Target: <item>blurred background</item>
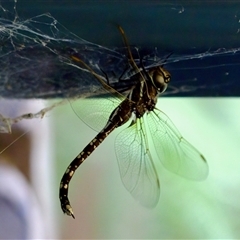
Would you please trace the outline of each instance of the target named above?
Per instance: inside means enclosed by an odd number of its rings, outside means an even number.
[[[170,173],[161,166],[158,168],[161,187],[160,201],[155,209],[146,209],[136,202],[125,189],[121,181],[114,149],[114,140],[118,130],[111,134],[95,151],[77,171],[71,183],[69,194],[76,218],[75,220],[63,215],[59,209],[58,213],[61,227],[62,238],[94,238],[114,239],[116,238],[129,239],[133,238],[146,239],[156,238],[161,239],[214,239],[227,238],[232,239],[240,237],[239,226],[240,205],[238,200],[240,193],[239,188],[240,184],[239,137],[240,130],[239,125],[240,113],[238,109],[239,103],[238,98],[159,98],[158,107],[170,117],[184,137],[204,155],[209,165],[209,175],[207,179],[201,182],[190,181]],[[79,121],[70,106],[66,106],[63,113],[59,108],[55,119],[62,119],[53,122],[56,136],[57,168],[57,175],[59,180],[69,163],[86,145],[97,134]]]
[[[17,5],[17,14],[22,18],[28,19],[48,11],[71,32],[89,41],[108,47],[120,46],[122,42],[112,23],[119,23],[124,27],[130,43],[136,46],[146,46],[163,48],[167,51],[177,53],[180,66],[166,63],[165,68],[173,72],[172,83],[181,75],[184,89],[178,86],[176,92],[191,92],[191,97],[175,97],[178,95],[167,92],[165,96],[159,98],[158,108],[168,115],[185,138],[205,156],[209,165],[209,176],[205,181],[199,182],[190,181],[170,173],[159,164],[158,171],[161,184],[161,196],[157,207],[149,210],[138,204],[125,189],[121,181],[114,149],[114,140],[119,130],[114,131],[96,150],[77,171],[70,185],[69,195],[76,219],[72,219],[62,213],[58,197],[58,191],[60,180],[68,165],[74,158],[97,134],[78,118],[69,104],[56,108],[38,120],[23,120],[23,127],[19,126],[19,135],[28,132],[26,136],[16,142],[1,154],[2,174],[3,179],[0,184],[0,193],[4,198],[2,209],[9,209],[8,215],[19,219],[21,238],[60,239],[125,239],[129,238],[144,239],[187,239],[240,238],[240,205],[238,200],[240,196],[240,170],[239,125],[240,117],[238,93],[240,59],[236,58],[239,45],[239,20],[240,4],[236,1],[200,1],[168,1],[164,3],[157,1],[102,1],[97,3],[93,1],[28,1],[18,0]],[[1,106],[10,111],[1,110],[1,114],[10,117],[30,112],[35,112],[52,103],[31,100],[18,107],[17,100],[7,105],[1,98]],[[204,59],[203,55],[212,49],[225,49],[228,54],[219,59],[217,54],[209,57],[207,63],[202,61],[197,62],[188,57],[188,61],[183,60],[190,53],[193,59]],[[1,2],[3,9],[12,8],[14,13],[14,2]],[[2,148],[17,137],[6,139],[1,134]],[[198,83],[196,88],[187,88],[189,83],[197,79]],[[2,239],[12,231],[2,227]],[[2,223],[8,224],[12,218],[3,218]],[[202,95],[205,90],[208,97],[203,98],[195,97]],[[21,158],[12,154],[19,150]],[[234,57],[234,63],[227,64]],[[5,179],[14,179],[11,183]],[[212,88],[207,88],[210,81]],[[17,151],[12,148],[19,146]],[[203,53],[197,57],[197,53]]]

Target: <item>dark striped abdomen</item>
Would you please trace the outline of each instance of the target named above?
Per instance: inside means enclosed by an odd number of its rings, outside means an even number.
[[[77,169],[90,154],[95,150],[110,133],[115,129],[115,125],[114,124],[111,128],[105,129],[98,134],[83,150],[70,164],[64,174],[61,180],[60,185],[60,191],[59,196],[61,204],[61,207],[64,213],[73,217],[74,218],[73,212],[68,198],[68,191],[69,183],[74,174]]]

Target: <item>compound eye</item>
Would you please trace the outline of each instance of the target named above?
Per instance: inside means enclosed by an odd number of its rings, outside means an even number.
[[[153,77],[153,82],[157,89],[158,89],[159,93],[163,93],[167,88],[168,84],[169,83],[171,78],[169,73],[164,69],[161,67],[157,68],[154,72]]]

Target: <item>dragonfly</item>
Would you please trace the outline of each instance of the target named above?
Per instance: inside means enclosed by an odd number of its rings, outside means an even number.
[[[75,158],[67,168],[61,180],[60,185],[59,195],[62,211],[66,214],[75,218],[68,196],[68,192],[70,181],[77,169],[106,138],[112,132],[123,125],[128,124],[117,136],[115,140],[115,149],[121,178],[124,186],[137,201],[144,206],[149,207],[155,207],[159,201],[160,191],[160,183],[156,166],[156,160],[160,160],[162,164],[166,169],[183,177],[194,180],[202,180],[206,178],[208,174],[208,165],[206,160],[200,152],[186,140],[182,136],[167,115],[156,107],[158,96],[166,90],[171,78],[171,74],[162,66],[157,66],[147,69],[144,68],[142,60],[139,67],[134,60],[124,31],[122,27],[118,26],[127,50],[129,64],[137,72],[134,76],[137,80],[135,85],[131,89],[126,96],[123,95],[107,84],[103,77],[98,74],[82,60],[77,56],[72,55],[72,60],[85,67],[97,80],[108,95],[107,98],[94,100],[89,98],[84,104],[78,104],[72,103],[72,107],[76,113],[85,123],[99,132],[93,139]],[[157,159],[153,158],[151,153],[154,149],[156,153]],[[91,106],[84,108],[83,105]]]

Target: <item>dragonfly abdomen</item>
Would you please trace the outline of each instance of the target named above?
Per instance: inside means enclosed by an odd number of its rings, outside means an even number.
[[[73,217],[74,219],[73,211],[67,196],[68,196],[68,191],[69,183],[74,174],[77,169],[84,161],[87,157],[91,155],[91,154],[104,140],[116,127],[117,126],[113,123],[109,121],[109,125],[108,123],[105,128],[86,146],[80,154],[76,156],[76,157],[71,163],[68,167],[63,176],[61,180],[60,187],[60,191],[59,196],[61,204],[61,207],[64,213]]]

